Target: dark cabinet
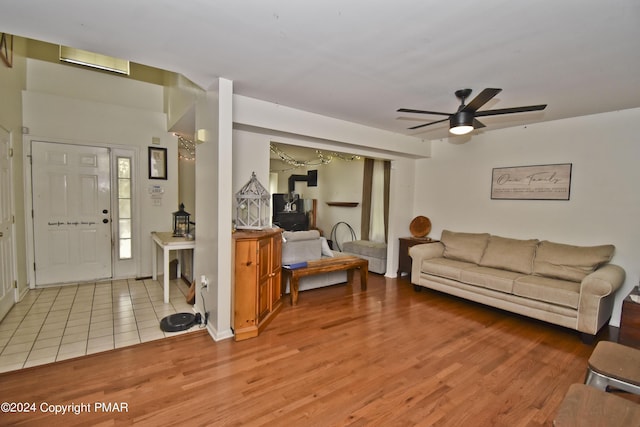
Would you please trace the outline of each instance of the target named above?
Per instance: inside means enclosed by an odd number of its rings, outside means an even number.
[[[637,348],[640,348],[640,303],[636,303],[631,299],[631,295],[629,295],[623,300],[622,310],[619,333],[619,342],[622,344]],[[636,289],[631,293],[636,294]]]

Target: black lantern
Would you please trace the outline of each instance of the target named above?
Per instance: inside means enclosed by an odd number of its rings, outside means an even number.
[[[183,237],[187,236],[190,232],[190,214],[184,210],[184,205],[182,202],[179,207],[179,210],[173,213],[173,235],[176,237]]]

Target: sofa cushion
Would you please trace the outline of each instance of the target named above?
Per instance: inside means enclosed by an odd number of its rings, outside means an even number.
[[[521,277],[515,280],[513,288],[513,294],[519,296],[576,309],[578,308],[580,293],[580,284],[573,281],[561,280],[552,278],[529,275]]]
[[[539,276],[543,276],[579,282],[586,276],[594,271],[602,264],[611,260],[615,247],[612,245],[605,245],[588,247],[584,247],[555,243],[547,241],[542,241],[538,246],[533,267],[533,273]]]
[[[282,235],[285,242],[293,241],[310,240],[317,239],[321,236],[318,230],[309,230],[307,231],[284,231]]]
[[[469,268],[476,267],[476,264],[456,260],[441,258],[435,258],[422,261],[421,272],[437,276],[460,281],[461,279],[461,273],[464,269]]]
[[[378,258],[386,260],[387,251],[387,247],[386,243],[382,242],[369,241],[365,240],[358,240],[356,241],[351,241],[343,243],[342,251],[350,253],[361,255],[367,257]]]
[[[523,276],[521,273],[486,267],[476,267],[464,269],[461,273],[461,281],[465,283],[506,293],[512,293],[514,281],[518,278]]]
[[[322,246],[318,230],[311,230],[309,231],[294,231],[296,232],[287,231],[283,232],[283,241],[281,258],[283,265],[319,259],[322,257]]]
[[[533,264],[537,246],[539,242],[537,239],[523,240],[499,237],[500,236],[491,236],[488,243],[488,245],[478,265],[528,274],[531,274],[533,270]]]
[[[472,233],[454,232],[447,230],[443,230],[441,236],[441,242],[445,245],[444,256],[446,258],[469,262],[477,264],[480,262],[490,237],[489,233]]]

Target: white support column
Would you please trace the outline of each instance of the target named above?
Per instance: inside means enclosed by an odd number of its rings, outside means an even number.
[[[198,312],[209,313],[208,331],[215,340],[232,337],[231,324],[231,267],[232,189],[232,129],[233,125],[232,110],[232,81],[225,79],[218,79],[218,89],[205,92],[198,100],[196,108],[196,201],[196,242],[194,275],[197,285],[196,300]],[[210,282],[207,288],[201,288],[201,279],[202,275]]]

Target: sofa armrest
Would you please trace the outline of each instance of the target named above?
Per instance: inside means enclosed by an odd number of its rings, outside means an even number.
[[[444,252],[444,245],[440,242],[436,242],[432,243],[427,243],[423,244],[415,245],[409,248],[409,254],[414,262],[424,260],[422,259],[438,258],[442,257]]]
[[[412,259],[412,265],[411,280],[415,285],[419,279],[422,260],[442,257],[444,253],[444,245],[440,242],[433,242],[435,243],[430,243],[415,245],[409,248],[409,254]]]
[[[611,316],[615,297],[615,293],[622,285],[625,279],[625,271],[619,266],[612,264],[606,264],[584,278],[581,283],[577,323],[577,330],[591,335],[596,335],[600,328],[608,322]]]
[[[612,264],[606,264],[585,277],[581,283],[581,294],[595,295],[601,297],[615,293],[622,285],[625,279],[625,271],[620,266]]]

